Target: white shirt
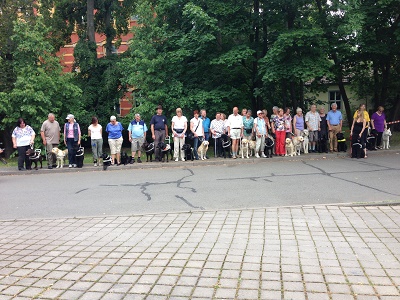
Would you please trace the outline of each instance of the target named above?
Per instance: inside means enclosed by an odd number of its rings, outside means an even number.
[[[93,124],[92,124],[87,128],[90,130],[91,134],[91,139],[102,139],[102,135],[101,132],[102,126],[99,124],[96,125],[98,126],[93,126]]]
[[[190,123],[194,124],[192,126],[193,131],[198,135],[196,136],[203,136],[203,132],[202,119],[198,118],[199,119],[193,118],[190,121]],[[197,130],[196,128],[197,126]]]
[[[233,114],[231,114],[228,118],[228,126],[230,127],[230,131],[231,130],[235,128],[242,128],[243,126],[243,117],[241,115],[237,114],[236,116]]]
[[[174,116],[172,119],[173,124],[174,122],[174,126],[173,130],[178,129],[184,129],[185,127],[185,123],[187,123],[188,122],[186,117],[185,116],[181,116],[180,119],[178,116]]]

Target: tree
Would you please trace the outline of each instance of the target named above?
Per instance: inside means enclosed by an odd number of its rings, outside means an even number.
[[[13,68],[16,75],[16,81],[12,90],[0,93],[0,105],[3,117],[1,123],[7,135],[6,139],[9,143],[5,145],[8,155],[11,150],[11,146],[9,142],[11,138],[10,133],[16,120],[22,116],[34,129],[38,134],[42,122],[46,119],[49,112],[53,112],[57,115],[64,115],[68,112],[75,111],[78,119],[82,113],[82,109],[79,100],[82,91],[77,86],[72,83],[72,78],[71,74],[63,74],[59,59],[55,54],[55,50],[47,38],[52,29],[45,26],[42,17],[37,17],[33,20],[28,21],[21,18],[14,22],[14,34],[10,37],[15,45],[13,53]]]

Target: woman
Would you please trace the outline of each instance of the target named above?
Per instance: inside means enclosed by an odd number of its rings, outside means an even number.
[[[366,141],[367,139],[368,130],[370,122],[370,118],[368,113],[366,110],[366,105],[364,104],[360,104],[358,110],[354,113],[353,117],[353,121],[357,116],[358,112],[362,112],[364,118],[366,122],[366,130],[363,131],[363,139],[364,141],[363,146],[365,158],[367,157]]]
[[[98,122],[98,121],[97,117],[92,117],[91,125],[88,128],[88,135],[91,139],[92,152],[94,165],[95,167],[99,165],[100,165],[100,161],[102,153],[103,142],[102,135],[102,127]]]
[[[286,134],[285,119],[282,108],[278,108],[278,114],[272,121],[273,125],[272,128],[272,132],[275,133],[276,137],[275,144],[275,151],[276,155],[283,156],[285,155],[285,144]]]
[[[320,120],[320,130],[318,134],[319,144],[324,143],[320,149],[325,152],[328,153],[328,149],[326,145],[326,143],[328,140],[328,132],[327,115],[325,114],[325,110],[322,106],[319,110]]]
[[[364,117],[364,114],[362,110],[358,110],[352,124],[350,134],[352,138],[352,144],[357,142],[361,143],[364,147],[365,144],[364,133],[366,130],[366,121]],[[364,158],[367,158],[367,155],[365,153]]]
[[[286,107],[284,113],[283,118],[284,116],[285,126],[286,138],[292,138],[292,118],[290,112],[291,114],[290,108]]]
[[[70,114],[68,114],[66,118],[67,122],[64,126],[64,144],[67,146],[68,152],[69,168],[73,168],[72,167],[76,168],[77,167],[76,160],[76,151],[77,151],[81,141],[81,132],[79,124],[75,121],[74,115]]]
[[[382,149],[381,145],[382,139],[382,135],[384,131],[384,130],[387,126],[386,121],[386,117],[384,113],[384,108],[381,106],[379,106],[376,112],[372,114],[371,121],[371,127],[376,130],[378,134],[377,137],[377,141],[376,145],[378,149]]]
[[[293,127],[295,130],[295,135],[297,136],[301,136],[304,130],[304,119],[301,108],[297,108],[296,110],[296,114],[293,118]]]
[[[194,145],[194,155],[196,160],[199,160],[198,154],[197,150],[199,145],[199,140],[201,144],[202,140],[203,141],[204,134],[204,130],[202,122],[203,122],[201,118],[199,118],[199,114],[198,110],[194,110],[194,116],[190,121],[190,130],[193,134],[194,138],[193,137]]]
[[[226,114],[222,113],[221,114],[221,120],[223,121],[224,125],[224,132],[222,133],[226,134],[228,133],[228,129],[229,123],[227,119]]]
[[[106,127],[106,131],[108,134],[108,141],[110,149],[112,160],[111,165],[114,165],[115,161],[116,158],[117,162],[117,166],[121,164],[120,156],[123,139],[122,135],[123,127],[120,122],[117,121],[115,116],[111,116],[110,118],[110,122],[108,123]]]
[[[172,125],[171,125],[174,142],[174,155],[175,161],[179,161],[179,154],[180,152],[181,160],[185,162],[185,154],[182,148],[185,142],[185,134],[187,130],[187,122],[188,122],[186,117],[182,115],[182,109],[177,107],[176,111],[176,115],[172,119]]]
[[[245,116],[243,118],[243,126],[244,124],[243,134],[245,139],[251,140],[253,133],[254,118],[252,116],[252,112],[251,110],[247,110],[247,112]]]
[[[266,126],[267,132],[268,134],[268,130],[271,130],[270,119],[269,121],[268,115],[268,111],[265,109],[262,110],[263,114],[263,116]]]
[[[222,155],[222,144],[221,137],[222,133],[224,133],[226,129],[223,121],[221,118],[221,113],[217,111],[215,119],[211,121],[210,128],[211,134],[212,132],[212,137],[214,140],[214,157],[221,157]]]
[[[35,134],[34,130],[30,126],[26,124],[25,120],[22,118],[17,119],[17,127],[13,130],[12,135],[13,148],[16,148],[18,152],[18,171],[31,170],[31,163],[27,154],[26,156],[26,151],[31,147],[29,146],[34,144]],[[25,162],[25,167],[23,166]]]
[[[246,117],[248,112],[249,111],[245,108],[243,108],[241,114],[243,117]]]

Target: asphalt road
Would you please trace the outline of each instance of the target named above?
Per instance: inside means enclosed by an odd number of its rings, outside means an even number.
[[[285,158],[259,159],[251,163],[241,163],[240,159],[234,161],[230,160],[224,165],[206,165],[200,163],[197,167],[191,164],[170,162],[167,167],[143,169],[128,169],[103,171],[92,168],[93,171],[77,172],[70,170],[64,172],[40,171],[34,175],[0,175],[0,219],[49,218],[118,215],[183,211],[229,209],[311,204],[388,201],[400,201],[400,156],[396,151],[389,153],[370,153],[368,159],[353,159],[331,155],[324,159],[319,155],[302,156],[295,159]]]

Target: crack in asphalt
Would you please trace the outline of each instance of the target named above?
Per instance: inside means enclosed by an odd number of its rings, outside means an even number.
[[[201,206],[195,206],[192,204],[186,199],[185,198],[178,195],[175,195],[175,197],[181,200],[185,203],[190,207],[194,208],[195,209],[205,210],[205,208]]]

